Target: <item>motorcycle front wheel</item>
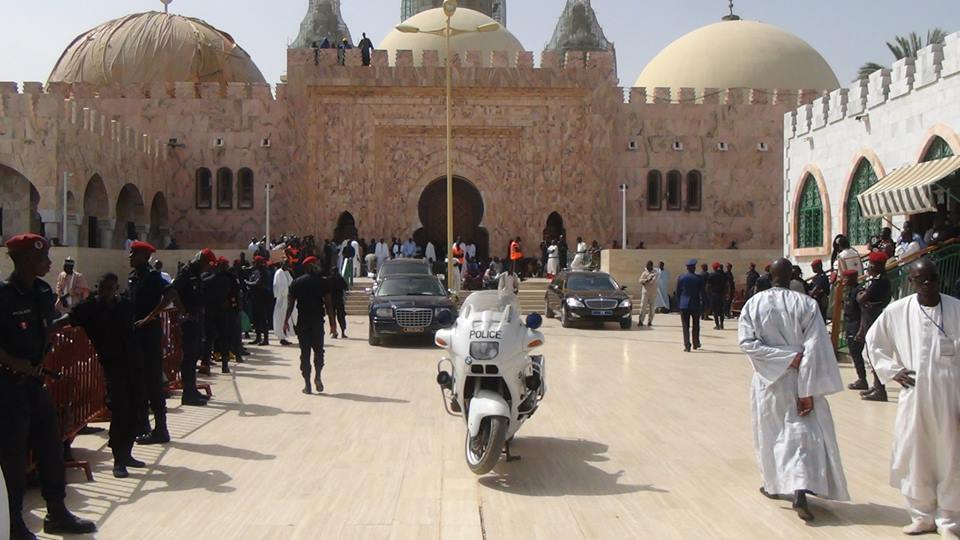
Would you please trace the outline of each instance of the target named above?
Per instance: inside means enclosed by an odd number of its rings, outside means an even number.
[[[471,437],[468,430],[465,439],[465,451],[467,464],[473,473],[480,475],[490,472],[498,462],[506,440],[508,425],[508,418],[501,416],[491,416],[483,419],[480,429],[475,437]]]

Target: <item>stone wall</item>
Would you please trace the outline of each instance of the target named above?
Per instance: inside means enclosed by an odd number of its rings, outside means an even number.
[[[931,141],[939,135],[960,156],[960,139],[956,131],[960,126],[960,109],[956,105],[960,100],[960,32],[947,36],[945,46],[933,45],[920,50],[917,59],[904,59],[894,64],[892,70],[884,69],[873,73],[868,79],[837,90],[785,115],[784,120],[785,159],[783,175],[785,185],[782,242],[784,251],[806,265],[814,258],[829,256],[832,239],[837,234],[846,234],[846,205],[849,188],[860,159],[868,159],[879,178],[900,168],[919,163]],[[797,195],[808,173],[818,180],[825,209],[824,244],[819,248],[796,249],[794,234]],[[898,225],[907,217],[895,216],[893,222]]]

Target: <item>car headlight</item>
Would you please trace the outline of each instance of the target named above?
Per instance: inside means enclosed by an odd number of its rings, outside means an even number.
[[[375,310],[375,316],[383,318],[393,318],[394,312],[392,307],[380,307]]]
[[[496,357],[499,352],[499,342],[479,341],[471,342],[470,349],[470,356],[478,360],[490,360]]]
[[[619,308],[629,308],[633,305],[629,299],[624,299],[626,300],[622,300],[619,304]]]
[[[566,304],[570,307],[575,308],[581,308],[585,307],[584,303],[580,300],[576,298],[571,297],[566,300]]]

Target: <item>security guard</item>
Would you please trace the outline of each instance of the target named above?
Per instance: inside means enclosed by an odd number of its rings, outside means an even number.
[[[109,443],[114,459],[113,475],[117,478],[127,478],[129,474],[126,467],[143,468],[145,463],[132,457],[132,450],[138,431],[145,421],[143,402],[141,355],[134,332],[133,306],[130,300],[118,295],[119,279],[116,274],[108,273],[99,278],[96,294],[73,308],[69,316],[70,324],[84,329],[95,349],[106,379],[110,413]]]
[[[39,279],[50,271],[49,244],[42,236],[27,234],[13,237],[5,243],[15,268],[8,280],[0,283],[0,435],[0,464],[7,489],[10,518],[10,538],[15,539],[32,539],[36,538],[23,522],[22,507],[25,489],[28,451],[32,452],[38,468],[42,494],[47,504],[47,514],[44,520],[44,532],[51,534],[80,534],[96,532],[95,523],[75,517],[65,506],[65,474],[61,434],[56,411],[50,395],[44,387],[41,364],[49,348],[51,333],[65,321],[54,321],[54,306],[56,299],[51,287]]]
[[[226,374],[230,373],[228,364],[230,352],[234,349],[234,342],[239,331],[236,322],[239,312],[239,282],[230,270],[229,263],[226,259],[220,258],[218,262],[217,268],[208,274],[203,283],[203,295],[207,345],[206,346],[208,360],[214,352],[219,355],[222,373]]]
[[[143,362],[143,380],[145,395],[148,405],[154,416],[155,424],[153,430],[138,437],[137,444],[160,444],[169,442],[170,438],[167,426],[167,414],[165,398],[162,345],[163,331],[159,317],[162,310],[176,298],[176,292],[149,263],[150,257],[156,250],[150,243],[135,241],[130,245],[129,258],[131,269],[128,280],[128,295],[134,306],[135,332],[141,351]]]
[[[256,333],[256,339],[249,344],[265,346],[269,346],[269,321],[272,310],[272,276],[267,265],[267,258],[258,255],[254,257],[254,266],[245,282],[249,290],[252,316],[252,324]]]
[[[202,355],[203,311],[203,276],[218,259],[211,249],[202,249],[188,265],[184,267],[173,282],[172,287],[177,293],[182,309],[180,316],[180,324],[182,339],[182,356],[180,368],[182,388],[182,404],[192,406],[205,406],[208,398],[199,392],[196,386],[197,364]]]
[[[311,394],[311,354],[313,354],[313,366],[315,370],[314,383],[318,392],[322,393],[324,389],[321,376],[324,365],[324,316],[328,315],[333,322],[335,315],[327,279],[320,273],[319,262],[316,257],[311,256],[302,261],[306,274],[294,280],[290,286],[288,306],[284,321],[284,332],[289,333],[289,324],[294,308],[298,309],[298,318],[295,328],[301,353],[300,358],[300,367],[304,382],[303,394]]]

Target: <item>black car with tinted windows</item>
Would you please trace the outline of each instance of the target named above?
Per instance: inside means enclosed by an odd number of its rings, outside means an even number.
[[[597,323],[616,322],[624,329],[632,328],[632,303],[629,296],[613,277],[603,272],[575,271],[561,271],[551,282],[545,294],[545,313],[548,318],[559,317],[563,327],[568,327],[577,322],[588,321]]]
[[[369,344],[380,345],[386,337],[411,336],[431,336],[444,326],[439,322],[441,312],[448,311],[451,317],[447,320],[456,319],[456,308],[454,302],[437,277],[432,275],[407,274],[387,275],[371,293],[369,307]]]
[[[429,261],[422,259],[401,258],[386,261],[381,265],[377,272],[374,282],[374,290],[381,283],[383,279],[389,276],[403,274],[428,275],[433,275]]]

